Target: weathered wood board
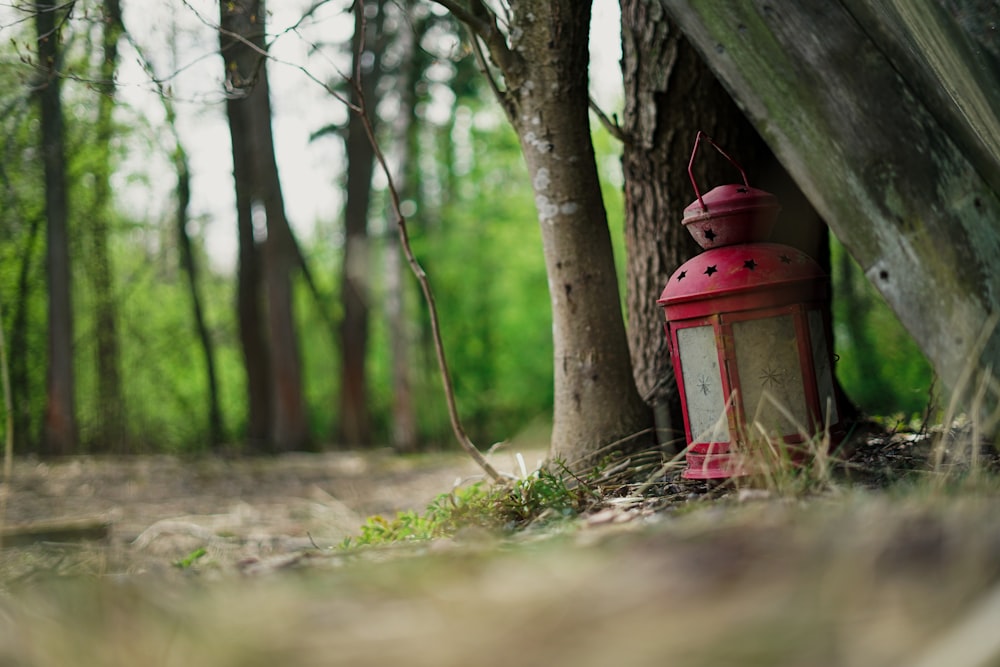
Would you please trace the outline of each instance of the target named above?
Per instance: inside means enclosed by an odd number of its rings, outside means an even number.
[[[982,427],[996,434],[995,408],[1000,394],[993,370],[1000,367],[1000,216],[1000,164],[997,99],[1000,91],[991,51],[963,42],[963,27],[944,10],[917,11],[915,3],[814,0],[788,2],[705,0],[659,0],[703,56],[837,235],[906,326],[945,384],[965,397],[966,408],[977,402]],[[939,91],[934,82],[947,75],[961,78],[951,88]],[[926,46],[930,35],[936,46]]]

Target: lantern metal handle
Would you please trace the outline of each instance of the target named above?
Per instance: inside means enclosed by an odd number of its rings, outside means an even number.
[[[717,151],[737,168],[741,174],[745,187],[750,188],[745,171],[739,163],[724,151],[708,136],[699,130],[696,136],[696,140],[694,145],[688,167],[688,173],[695,193],[703,211],[708,211],[707,207],[704,203],[701,193],[697,185],[693,172],[693,166],[699,145],[702,140],[706,141],[714,147]]]

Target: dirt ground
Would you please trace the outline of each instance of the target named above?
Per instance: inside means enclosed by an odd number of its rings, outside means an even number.
[[[161,665],[165,667],[347,666],[560,665],[838,667],[986,667],[1000,663],[1000,481],[988,474],[961,484],[936,484],[917,443],[901,438],[859,454],[872,472],[894,466],[917,470],[917,481],[885,490],[864,480],[839,482],[820,493],[800,496],[744,487],[716,494],[708,501],[677,502],[649,513],[604,509],[560,528],[505,537],[470,533],[442,541],[352,553],[331,548],[356,530],[366,515],[422,508],[434,497],[479,471],[462,456],[440,454],[401,459],[384,452],[296,455],[264,460],[177,459],[168,457],[18,462],[8,508],[8,529],[56,517],[86,525],[96,517],[108,523],[108,535],[98,543],[36,533],[30,542],[0,550],[0,666],[35,667]],[[493,461],[504,472],[518,469],[511,452]],[[189,568],[174,565],[202,548],[206,554]]]
[[[399,457],[387,451],[335,452],[238,459],[141,456],[120,458],[84,457],[47,461],[17,460],[6,511],[6,550],[0,553],[0,567],[6,567],[7,579],[30,576],[34,571],[72,567],[76,559],[66,556],[78,547],[93,552],[96,547],[88,538],[101,537],[98,552],[103,562],[75,563],[84,571],[122,571],[131,573],[160,570],[204,547],[219,568],[246,567],[267,557],[338,545],[346,536],[355,535],[367,516],[409,509],[420,511],[437,495],[479,478],[480,471],[467,457],[453,452]],[[47,565],[41,555],[55,553],[58,563]],[[509,457],[497,455],[496,465],[505,466]],[[24,553],[36,553],[37,559],[24,559]]]

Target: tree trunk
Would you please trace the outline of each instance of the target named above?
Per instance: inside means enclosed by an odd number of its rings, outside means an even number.
[[[121,381],[117,307],[113,290],[113,270],[108,246],[109,220],[111,213],[111,190],[113,119],[116,87],[115,80],[118,57],[118,40],[123,31],[119,0],[104,0],[102,10],[102,58],[99,81],[96,86],[98,95],[96,130],[96,148],[101,154],[94,175],[93,203],[86,238],[89,242],[86,262],[93,292],[96,334],[97,410],[93,450],[121,453],[126,448],[125,433],[125,404]]]
[[[30,397],[34,392],[33,381],[35,376],[31,372],[29,344],[29,312],[33,297],[33,283],[32,276],[37,246],[43,224],[42,216],[32,215],[30,221],[18,274],[17,287],[12,324],[10,328],[10,370],[12,394],[14,398],[14,431],[19,434],[19,440],[22,445],[29,443],[35,444],[34,440],[36,424],[32,423],[32,410]],[[22,446],[18,451],[26,451]]]
[[[738,155],[732,136],[720,136],[735,119],[739,125],[742,116],[677,29],[667,21],[663,9],[654,3],[637,0],[622,0],[622,68],[625,87],[623,171],[625,187],[626,295],[629,340],[638,390],[655,413],[659,441],[670,449],[683,448],[683,425],[677,388],[663,330],[663,310],[655,303],[671,273],[700,249],[680,222],[683,210],[694,196],[685,171],[693,140],[699,129],[715,136]],[[705,184],[710,173],[717,177],[718,161],[711,153],[697,163],[696,176]]]
[[[554,370],[554,412],[550,457],[578,469],[590,466],[612,450],[623,451],[648,445],[642,435],[652,425],[651,413],[638,394],[633,378],[608,227],[590,135],[587,80],[590,3],[573,0],[522,2],[512,14],[509,37],[500,34],[495,17],[485,16],[486,7],[475,1],[467,12],[452,2],[445,4],[475,27],[503,75],[505,90],[494,87],[520,140],[533,188],[540,222],[553,318]]]
[[[48,312],[48,362],[45,411],[43,426],[42,449],[44,454],[63,455],[76,451],[78,437],[75,407],[75,384],[73,352],[73,326],[70,261],[68,237],[68,204],[59,67],[60,63],[59,30],[61,15],[52,5],[36,2],[35,11],[39,64],[44,77],[39,86],[41,117],[40,129],[45,178],[45,200],[47,227],[46,267],[49,297]]]
[[[189,219],[188,212],[191,198],[190,179],[187,156],[179,141],[179,136],[175,133],[176,146],[173,157],[174,166],[177,176],[176,201],[176,224],[180,254],[181,268],[187,278],[187,284],[191,302],[196,332],[204,356],[208,397],[208,430],[211,449],[215,449],[224,442],[225,433],[221,412],[215,359],[214,346],[206,323],[199,292],[198,268],[194,256],[191,239],[187,229]],[[168,123],[174,124],[174,115],[172,108],[167,111]]]
[[[247,380],[248,413],[247,418],[247,449],[252,452],[261,453],[268,451],[271,427],[270,398],[271,389],[270,370],[270,358],[264,326],[264,310],[262,291],[262,262],[253,222],[252,202],[253,180],[251,165],[253,157],[245,140],[248,130],[238,99],[228,99],[226,104],[232,143],[237,212],[238,237],[237,308],[240,340]]]
[[[174,141],[174,149],[171,156],[177,180],[175,191],[176,201],[175,225],[180,255],[180,268],[186,277],[196,332],[204,356],[208,399],[208,433],[210,447],[214,450],[224,443],[226,433],[220,406],[220,394],[217,376],[215,348],[205,317],[199,290],[199,270],[192,246],[192,240],[188,230],[191,195],[191,178],[188,155],[180,138],[174,104],[160,83],[157,83],[166,117],[166,122]],[[171,68],[176,69],[178,58],[177,49],[178,43],[176,22],[170,24]]]
[[[302,450],[310,444],[302,386],[301,367],[293,310],[292,275],[299,265],[296,245],[285,213],[274,151],[266,64],[264,55],[264,14],[259,0],[220,3],[222,32],[220,38],[230,96],[227,105],[230,121],[239,214],[241,221],[241,246],[262,236],[264,294],[266,301],[266,342],[260,340],[260,348],[267,349],[268,377],[273,386],[265,386],[269,450],[278,451]],[[250,286],[253,274],[246,276],[248,291],[241,294],[241,314],[245,306],[248,316],[260,304]],[[251,422],[264,397],[251,391]],[[259,328],[248,320],[246,338],[259,335]],[[244,346],[250,377],[251,350]],[[250,384],[261,381],[259,366],[254,372],[258,374]],[[255,217],[263,221],[255,228]],[[241,269],[244,253],[241,249]],[[253,431],[251,437],[261,435]]]
[[[412,333],[407,314],[407,291],[404,279],[404,258],[397,233],[386,235],[385,260],[386,303],[385,308],[390,337],[392,401],[391,422],[391,446],[398,452],[415,452],[418,445],[416,416],[412,390],[411,361]],[[397,75],[396,89],[400,99],[393,130],[396,149],[397,172],[394,178],[402,202],[415,200],[417,191],[415,161],[417,141],[416,105],[417,63],[416,50],[420,28],[414,24],[412,13],[415,0],[407,0],[398,6],[401,16],[398,22],[402,27],[397,31],[396,46],[400,52],[400,63]]]
[[[345,239],[341,281],[343,316],[341,327],[341,350],[340,441],[349,446],[366,446],[372,443],[371,422],[366,373],[371,262],[368,234],[368,219],[374,158],[374,151],[365,131],[364,123],[357,113],[351,113],[348,123],[346,140],[347,168],[347,194],[344,213]],[[353,56],[351,102],[360,108],[375,122],[376,94],[381,56],[378,40],[383,7],[381,2],[366,3],[363,11],[355,11],[355,31],[352,43]]]

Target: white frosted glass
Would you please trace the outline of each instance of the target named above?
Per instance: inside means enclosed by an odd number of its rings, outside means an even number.
[[[725,399],[722,388],[722,381],[718,360],[718,354],[713,327],[708,325],[679,329],[677,336],[689,422],[694,443],[728,442],[730,437],[728,423],[725,413]]]
[[[756,433],[755,423],[760,425],[766,433],[784,436],[796,434],[808,426],[808,416],[797,347],[794,321],[791,315],[773,317],[733,323],[733,333],[741,399],[749,427]]]

